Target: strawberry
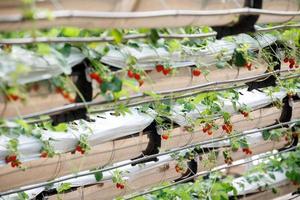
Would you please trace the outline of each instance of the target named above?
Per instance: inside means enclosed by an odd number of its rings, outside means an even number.
[[[168,134],[164,134],[161,136],[163,140],[168,140],[169,136]]]
[[[212,135],[212,131],[210,130],[208,130],[207,134],[210,135]]]
[[[20,99],[20,97],[18,95],[14,94],[10,94],[6,97],[8,97],[8,100],[16,101]]]
[[[21,164],[22,163],[18,160],[13,160],[15,161],[11,161],[11,165],[14,169],[14,167],[19,167]]]
[[[156,71],[159,72],[163,71],[164,70],[164,66],[160,64],[157,64],[156,67]]]
[[[119,188],[120,188],[120,183],[116,183],[116,187]]]
[[[201,71],[199,69],[195,69],[192,71],[194,77],[195,76],[200,76],[201,75]]]
[[[228,134],[232,132],[232,125],[231,124],[227,122],[228,123],[226,123],[222,125],[222,129],[227,133],[228,133]]]
[[[289,64],[289,68],[292,69],[294,66],[294,64]]]
[[[55,92],[59,94],[63,94],[63,89],[60,87],[56,87],[55,90]]]
[[[123,186],[125,185],[120,183],[119,186],[120,189],[124,189],[125,186]]]
[[[202,131],[205,133],[209,130],[208,129],[207,127],[203,127]]]
[[[130,78],[134,78],[134,72],[132,70],[128,70],[127,72],[127,76]]]
[[[245,118],[249,116],[249,113],[245,111],[240,111],[241,113]]]
[[[69,93],[68,92],[64,92],[63,95],[64,98],[66,99],[70,98]]]
[[[252,64],[250,63],[246,63],[245,66],[250,72],[251,70]]]
[[[294,65],[295,63],[295,59],[291,58],[289,60],[290,65]]]
[[[48,157],[48,153],[45,151],[43,151],[40,156],[42,158],[47,158]]]
[[[77,145],[75,150],[81,153],[82,154],[86,153],[85,152],[85,150],[79,145]]]
[[[101,84],[103,81],[101,78],[98,73],[94,72],[90,74],[89,75],[92,80],[96,80],[98,84]]]
[[[181,166],[180,168],[177,164],[175,167],[176,172],[179,173],[182,171]]]
[[[212,125],[210,124],[206,124],[206,127],[209,129],[213,128],[212,127]]]
[[[289,61],[289,60],[286,56],[284,59],[284,63],[290,62]]]
[[[134,77],[137,81],[141,79],[141,78],[140,74],[136,73],[134,73]]]
[[[75,101],[75,99],[69,96],[68,98],[67,98],[70,103],[74,103]]]
[[[167,75],[171,72],[171,68],[164,68],[163,70],[163,74],[166,76]]]
[[[89,74],[89,76],[90,78],[95,80],[99,78],[99,75],[95,72],[93,72]]]

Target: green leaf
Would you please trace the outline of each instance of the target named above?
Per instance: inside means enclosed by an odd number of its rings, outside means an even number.
[[[21,200],[28,200],[29,198],[28,194],[24,192],[20,192],[19,194],[18,192],[18,199]]]
[[[68,57],[70,55],[71,51],[71,45],[69,44],[65,44],[63,48],[59,49],[60,54],[61,53],[66,57]]]
[[[151,29],[150,31],[150,35],[149,36],[151,44],[155,45],[159,39],[159,35],[157,30],[155,29]]]
[[[106,93],[108,91],[109,87],[109,83],[107,82],[103,82],[100,86],[101,91],[102,93]]]
[[[71,183],[63,183],[56,189],[58,193],[62,193],[70,189],[71,189],[72,186]]]
[[[264,140],[268,140],[270,137],[270,132],[268,130],[264,130],[263,132],[262,130],[262,136]]]
[[[180,51],[181,49],[181,42],[180,44],[179,40],[178,40],[172,39],[174,40],[168,40],[167,43],[168,48],[171,53],[176,51]]]
[[[40,43],[38,44],[37,45],[37,53],[40,55],[48,55],[51,51],[50,46],[48,44]]]
[[[63,36],[70,37],[78,37],[80,33],[81,30],[77,28],[71,27],[68,27],[64,28],[62,32]]]
[[[94,175],[97,182],[101,181],[103,178],[103,173],[101,172],[95,172]]]
[[[117,44],[122,42],[123,36],[123,34],[118,29],[114,29],[111,31],[112,37],[113,35],[114,40]]]
[[[243,67],[247,62],[247,61],[242,51],[239,51],[235,50],[233,56],[234,64],[239,67]]]
[[[30,125],[25,121],[20,119],[19,119],[15,121],[17,122],[16,123],[20,125],[22,127],[26,134],[30,134],[32,130]]]
[[[53,126],[53,130],[59,132],[66,132],[68,128],[67,124],[65,123],[61,123],[55,126]]]
[[[276,178],[274,174],[272,173],[268,173],[269,177],[273,179],[274,180],[276,180]]]
[[[122,87],[122,82],[118,77],[114,76],[110,84],[109,85],[109,89],[114,92],[118,92],[121,91]]]

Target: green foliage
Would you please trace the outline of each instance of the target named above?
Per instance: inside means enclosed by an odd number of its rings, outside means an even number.
[[[61,183],[63,184],[59,184],[61,185],[56,189],[59,194],[63,193],[67,191],[72,188],[72,184],[70,183]]]

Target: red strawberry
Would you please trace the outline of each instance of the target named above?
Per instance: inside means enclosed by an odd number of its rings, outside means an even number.
[[[21,98],[17,95],[13,94],[10,94],[6,97],[8,97],[8,100],[16,101],[20,99]]]
[[[124,189],[125,185],[124,187],[124,184],[119,184],[119,188],[122,189]]]
[[[134,78],[134,74],[132,70],[128,70],[127,75],[129,78]]]
[[[56,93],[61,94],[63,94],[63,89],[59,87],[56,87],[55,89]]]
[[[294,66],[294,64],[289,64],[289,68],[292,69]]]
[[[92,79],[96,80],[98,84],[101,84],[103,82],[101,78],[98,73],[94,72],[89,75],[91,79]]]
[[[159,72],[163,71],[164,70],[164,66],[160,64],[157,64],[156,67],[156,71]]]
[[[201,130],[205,133],[209,130],[207,129],[209,128],[205,127]]]
[[[249,115],[249,113],[244,111],[241,111],[241,113],[244,117],[248,117]]]
[[[48,157],[48,153],[45,151],[43,151],[40,156],[42,158],[47,158]]]
[[[286,56],[284,59],[284,63],[287,63],[289,60]]]
[[[213,128],[212,127],[212,125],[210,124],[206,124],[206,127],[209,129]]]
[[[15,155],[10,155],[10,160],[12,161],[16,161],[17,160],[17,156]]]
[[[177,164],[175,167],[176,172],[179,173],[180,173],[182,169],[181,170],[181,166],[180,168]]]
[[[295,59],[291,58],[289,60],[290,65],[294,65],[295,63]]]
[[[136,73],[134,73],[134,77],[137,81],[141,79],[141,78],[140,74]]]
[[[82,152],[82,147],[79,145],[77,145],[75,150],[79,152]]]
[[[75,101],[75,99],[69,96],[68,99],[68,100],[70,103],[74,103]]]
[[[232,131],[232,125],[228,123],[226,123],[222,125],[222,129],[227,133],[231,133]]]
[[[17,163],[13,162],[11,162],[11,167],[13,167],[13,168],[17,166]]]
[[[194,69],[192,72],[194,76],[200,76],[201,75],[201,71],[198,69]]]
[[[164,134],[161,136],[163,138],[161,139],[168,140],[169,136],[168,134]]]
[[[95,80],[100,77],[99,76],[96,72],[92,72],[94,73],[90,73],[89,75],[91,79],[95,79]]]
[[[116,187],[119,188],[120,188],[120,184],[118,183],[116,183]]]
[[[248,63],[245,65],[248,70],[251,71],[252,64],[250,63]]]
[[[69,94],[70,93],[66,92],[64,94],[63,92],[63,97],[66,99],[70,98]]]
[[[12,167],[19,167],[21,163],[19,160],[14,160],[16,161],[12,161],[11,164]]]
[[[164,68],[163,70],[163,74],[166,75],[167,75],[171,72],[171,68]]]
[[[210,130],[208,130],[207,134],[210,135],[212,135],[212,131]]]

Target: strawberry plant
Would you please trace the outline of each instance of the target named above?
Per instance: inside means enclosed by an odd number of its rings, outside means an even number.
[[[5,161],[6,163],[11,165],[11,167],[21,167],[21,163],[22,164],[18,157],[19,157],[18,148],[19,141],[16,139],[10,139],[7,145],[7,149],[9,150],[9,154],[5,157]]]
[[[81,133],[78,144],[76,145],[75,150],[71,153],[75,153],[78,152],[82,154],[84,154],[88,152],[88,150],[89,152],[91,148],[89,144],[88,143],[88,135],[82,134]]]
[[[126,182],[122,176],[122,172],[119,170],[115,170],[113,173],[112,181],[116,184],[116,188],[118,189],[122,189],[121,190],[125,188],[125,186]]]

